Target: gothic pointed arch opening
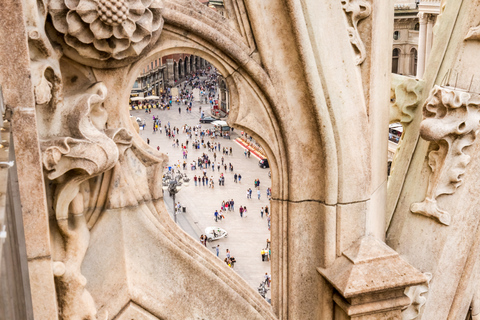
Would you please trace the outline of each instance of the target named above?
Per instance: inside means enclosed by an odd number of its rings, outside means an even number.
[[[230,244],[222,244],[223,250],[229,249],[236,260],[235,270],[255,289],[264,277],[265,273],[271,274],[272,242],[276,241],[270,233],[275,207],[269,200],[275,188],[279,192],[278,166],[273,151],[279,147],[271,148],[267,141],[273,141],[274,132],[265,131],[269,126],[251,125],[244,117],[253,111],[250,106],[267,103],[258,99],[258,88],[245,81],[246,74],[230,70],[228,65],[218,57],[214,58],[209,56],[205,59],[189,53],[190,48],[183,48],[184,53],[176,53],[173,49],[161,50],[144,59],[142,64],[158,57],[165,62],[167,57],[182,55],[183,59],[178,59],[178,67],[198,64],[206,66],[191,72],[183,79],[179,70],[179,80],[174,86],[163,85],[158,107],[151,107],[152,112],[161,122],[161,134],[151,135],[154,120],[146,119],[146,131],[139,130],[144,139],[149,136],[151,148],[170,154],[169,168],[179,163],[181,172],[186,172],[190,180],[190,187],[182,189],[176,199],[186,211],[184,215],[192,214],[197,217],[203,214],[209,217],[197,223],[200,231],[196,238],[205,233],[205,228],[212,225],[214,210],[221,211],[227,220],[222,221],[228,231],[235,229],[230,223],[237,224],[240,217],[240,207],[248,210],[243,215],[244,221],[259,219],[259,224],[254,223],[251,229],[242,233],[229,235]],[[233,129],[227,133],[220,126],[220,136],[212,139],[209,130],[214,128],[212,124],[198,123],[202,117],[215,116],[221,121],[226,120]],[[172,217],[175,210],[172,199],[165,193],[164,197],[166,206]],[[213,176],[214,185],[213,190],[202,182],[204,168],[210,183]],[[242,249],[244,243],[253,243],[262,248],[249,250]],[[223,204],[230,199],[235,201],[234,210],[230,211]],[[144,109],[131,112],[134,118],[143,118]],[[259,160],[268,158],[270,168],[261,168]],[[180,99],[179,104],[168,94],[173,91],[179,93]],[[194,203],[195,198],[206,192],[203,198],[210,201]],[[165,134],[179,128],[179,133],[168,139]],[[183,133],[185,123],[192,134],[189,139]],[[261,109],[258,118],[264,117],[267,124],[270,120]],[[221,193],[225,185],[230,185],[229,194]],[[210,199],[215,193],[221,194],[215,201]],[[210,165],[202,163],[202,159],[211,161]],[[181,228],[183,218],[177,214]],[[183,230],[189,233],[193,228],[187,227]],[[225,258],[225,252],[220,252],[219,256]],[[183,119],[178,124],[174,118]],[[170,148],[178,140],[178,146]],[[232,184],[236,187],[236,191],[232,191]],[[189,111],[190,99],[193,106]],[[182,150],[187,150],[187,156],[184,155]],[[197,131],[196,124],[201,126]],[[266,297],[270,298],[271,290]],[[202,57],[207,55],[201,51]],[[256,188],[254,182],[260,184]],[[252,263],[258,267],[252,268]],[[165,145],[167,138],[169,143]]]

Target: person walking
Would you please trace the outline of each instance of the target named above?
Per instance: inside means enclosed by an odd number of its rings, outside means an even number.
[[[241,174],[238,174],[238,183],[241,183],[241,178],[242,178]]]
[[[230,204],[231,210],[234,211],[234,201],[235,200],[231,199]]]
[[[234,175],[234,180],[235,184],[237,181],[237,177],[238,177],[236,173]]]
[[[219,257],[219,245],[217,245],[216,250],[216,256]]]
[[[239,211],[240,213],[240,217],[243,218],[243,211],[244,213],[243,208],[241,205]]]
[[[262,258],[262,262],[266,261],[265,260],[265,251],[262,247],[261,254]],[[218,257],[218,254],[217,255]]]
[[[246,198],[249,199],[249,193],[250,195],[249,189],[247,189],[246,194]]]
[[[261,216],[262,220],[263,218],[264,212],[264,208],[262,207],[260,212]]]
[[[247,210],[246,206],[243,206],[243,212],[245,217],[247,217]]]
[[[219,215],[217,210],[216,209],[214,214],[215,218],[215,222],[218,222],[218,215]]]
[[[260,190],[258,188],[257,192],[258,200],[260,200],[261,194]]]

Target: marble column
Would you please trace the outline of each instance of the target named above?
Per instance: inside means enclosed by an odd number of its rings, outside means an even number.
[[[427,22],[426,35],[426,39],[425,58],[425,64],[426,66],[428,62],[428,58],[431,50],[433,38],[433,32],[434,20],[434,16],[432,15],[428,15]]]
[[[425,69],[426,54],[426,50],[427,22],[427,16],[428,15],[423,12],[418,13],[420,27],[419,34],[418,56],[417,63],[417,78],[421,79],[423,76]]]

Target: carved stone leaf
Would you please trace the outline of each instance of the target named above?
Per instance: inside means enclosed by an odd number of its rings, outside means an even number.
[[[427,272],[423,274],[428,278],[428,282],[425,284],[409,287],[405,289],[405,295],[409,297],[411,301],[410,305],[405,308],[402,312],[402,320],[412,320],[417,319],[420,314],[422,308],[425,304],[427,300],[427,295],[429,288],[429,284],[432,278],[432,274]]]
[[[394,123],[399,122],[403,125],[410,123],[413,119],[415,111],[419,104],[424,85],[424,81],[396,74],[392,74],[390,114],[390,123]]]
[[[366,50],[357,28],[359,21],[360,21],[368,17],[371,13],[371,5],[368,1],[364,0],[341,0],[343,8],[349,19],[349,24],[352,26],[347,28],[352,45],[357,53],[356,64],[359,65],[363,63],[366,58]]]
[[[465,153],[467,147],[473,144],[480,126],[480,114],[479,110],[480,98],[477,94],[435,86],[425,104],[424,113],[425,119],[421,122],[420,133],[422,138],[428,141],[432,141],[438,144],[438,149],[430,151],[428,158],[428,163],[432,170],[425,200],[419,203],[412,204],[410,211],[434,218],[446,225],[450,225],[451,217],[449,213],[438,208],[436,198],[441,195],[453,194],[462,183],[462,177],[471,158]]]

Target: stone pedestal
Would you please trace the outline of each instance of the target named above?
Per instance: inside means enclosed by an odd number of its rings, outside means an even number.
[[[336,290],[333,299],[335,303],[334,320],[341,320],[354,319],[358,320],[389,319],[401,319],[401,310],[410,304],[410,299],[403,293],[406,287],[418,285],[427,282],[427,278],[412,266],[400,258],[398,254],[384,243],[372,236],[366,236],[360,239],[349,248],[328,268],[321,268],[317,269]]]

